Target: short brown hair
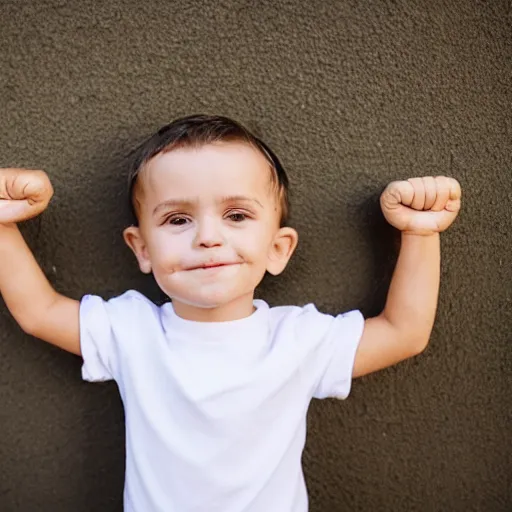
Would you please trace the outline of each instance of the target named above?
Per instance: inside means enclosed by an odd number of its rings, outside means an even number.
[[[139,175],[149,161],[158,154],[168,152],[178,148],[200,146],[216,142],[245,142],[261,152],[269,163],[272,173],[272,178],[276,186],[281,210],[280,224],[281,228],[287,224],[289,215],[289,182],[285,171],[275,154],[266,144],[238,122],[223,116],[193,115],[177,119],[162,127],[155,133],[142,142],[130,155],[129,174],[129,191],[130,205],[134,220],[138,220],[134,204],[134,191]]]

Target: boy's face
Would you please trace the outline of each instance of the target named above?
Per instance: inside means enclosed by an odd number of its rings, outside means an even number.
[[[174,308],[179,315],[189,319],[220,321],[241,318],[251,313],[254,290],[267,271],[277,275],[284,269],[297,243],[297,234],[292,228],[279,228],[280,208],[268,161],[256,149],[245,143],[230,142],[210,144],[199,147],[182,148],[159,154],[149,161],[139,178],[135,196],[138,203],[139,226],[125,229],[125,239],[136,255],[142,272],[152,272],[159,286],[173,301]]]

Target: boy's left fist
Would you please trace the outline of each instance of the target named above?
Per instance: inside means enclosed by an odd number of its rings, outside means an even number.
[[[380,202],[383,213],[387,221],[392,225],[403,232],[412,234],[427,235],[444,231],[453,223],[460,209],[461,203],[461,187],[456,179],[440,176],[438,177],[431,177],[413,178],[406,181],[396,181],[389,184],[381,195]]]
[[[20,222],[36,216],[45,210],[53,194],[53,189],[50,181],[46,173],[40,170],[31,170],[15,168],[0,168],[0,224],[7,224]]]

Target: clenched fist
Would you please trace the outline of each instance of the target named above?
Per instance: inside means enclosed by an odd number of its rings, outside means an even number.
[[[47,175],[43,171],[8,168],[6,169],[0,169],[0,224],[16,223],[36,216],[42,212],[47,206],[53,194],[53,188]]]
[[[461,187],[456,179],[440,176],[434,177],[413,178],[406,181],[398,181],[390,183],[383,192],[380,200],[383,213],[387,221],[392,225],[403,232],[412,234],[427,235],[444,231],[453,223],[460,209],[461,203]]]

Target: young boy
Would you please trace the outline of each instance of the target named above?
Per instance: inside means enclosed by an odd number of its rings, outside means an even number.
[[[439,234],[453,222],[460,208],[461,187],[453,178],[429,177],[391,183],[380,197],[384,217],[402,232],[402,246],[384,310],[378,317],[365,319],[356,311],[334,317],[318,312],[313,305],[270,308],[264,301],[254,299],[254,291],[266,272],[277,275],[284,270],[299,240],[296,231],[287,225],[288,181],[279,161],[266,145],[234,121],[221,117],[191,116],[165,126],[135,150],[131,172],[131,199],[137,221],[124,231],[124,239],[137,258],[142,273],[151,273],[172,302],[159,307],[134,290],[107,301],[88,295],[79,302],[58,294],[49,284],[14,224],[45,210],[53,190],[44,172],[9,169],[0,170],[0,290],[10,311],[26,332],[83,357],[83,378],[92,381],[116,379],[123,400],[126,419],[126,472],[124,501],[127,512],[250,512],[304,512],[308,507],[301,462],[306,433],[306,414],[311,398],[348,397],[352,378],[373,372],[420,353],[426,347],[434,321],[439,285],[440,259]]]

